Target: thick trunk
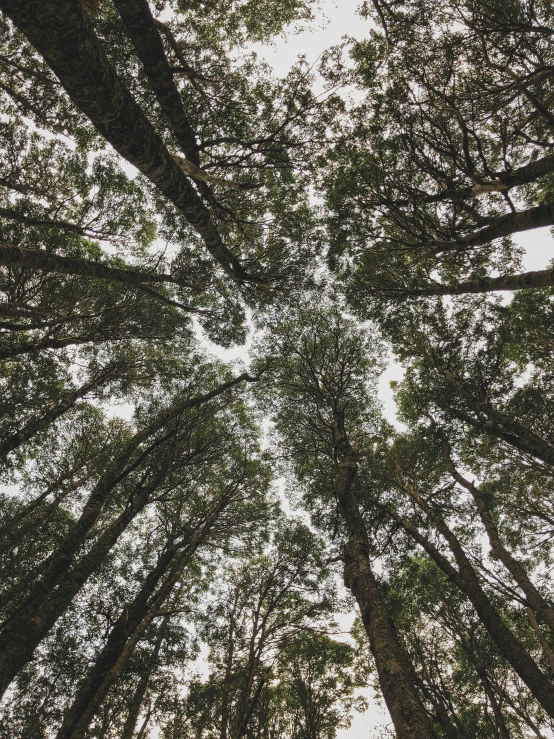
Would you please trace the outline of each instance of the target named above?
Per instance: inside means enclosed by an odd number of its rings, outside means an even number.
[[[450,472],[453,478],[471,494],[475,503],[480,518],[485,528],[491,548],[496,557],[503,563],[525,595],[530,605],[536,613],[540,614],[554,632],[554,611],[532,583],[525,569],[521,564],[506,548],[502,542],[497,528],[491,514],[486,505],[485,500],[479,488],[462,476],[455,467],[451,459],[448,459]]]
[[[28,270],[80,276],[109,280],[135,286],[145,283],[154,283],[165,282],[181,284],[173,275],[114,267],[101,262],[78,257],[61,256],[38,249],[31,249],[5,243],[0,243],[0,265]]]
[[[335,491],[347,534],[347,541],[344,548],[345,582],[357,601],[375,660],[381,689],[399,739],[435,739],[436,734],[415,688],[414,670],[396,635],[370,564],[368,534],[359,508],[353,497],[351,487],[357,472],[356,454],[347,441],[343,426],[339,418],[335,418],[334,440],[338,463],[335,481]]]
[[[110,492],[158,446],[164,439],[156,441],[132,463],[128,464],[140,444],[187,409],[199,406],[243,381],[253,379],[244,373],[236,378],[203,395],[183,401],[161,411],[152,423],[134,435],[98,482],[84,507],[81,517],[59,546],[40,567],[40,578],[25,601],[4,623],[0,632],[0,696],[23,666],[31,659],[35,649],[67,607],[82,585],[85,574],[83,564],[76,566],[62,588],[61,583],[72,564],[87,535],[99,518]],[[120,534],[118,527],[125,525],[126,518],[133,512],[132,507],[121,515],[101,537],[95,546],[106,547],[110,541],[109,550]],[[93,548],[85,557],[87,577],[91,575],[101,563],[100,549]]]
[[[185,113],[180,94],[175,83],[171,69],[165,53],[160,35],[146,0],[115,0],[116,6],[134,45],[150,85],[167,120],[183,152],[190,161],[199,166],[196,135]]]
[[[510,275],[504,275],[497,277],[486,277],[470,280],[452,285],[434,285],[422,288],[406,289],[398,288],[398,294],[399,298],[412,297],[426,297],[446,295],[458,295],[472,293],[483,293],[497,291],[512,291],[528,289],[534,289],[554,286],[554,270],[549,269]]]
[[[0,465],[9,453],[24,443],[28,441],[41,431],[45,429],[65,413],[81,398],[91,391],[102,385],[116,375],[122,367],[112,365],[99,373],[88,382],[75,390],[60,397],[47,411],[31,419],[21,428],[2,441],[0,441]]]
[[[434,255],[452,251],[462,251],[487,244],[499,238],[509,236],[515,233],[531,230],[554,224],[554,204],[540,205],[522,212],[510,213],[496,218],[490,219],[488,225],[471,235],[454,241],[437,241],[430,244],[422,244],[423,248],[428,245],[431,249],[430,254]]]
[[[91,343],[94,344],[110,341],[116,341],[130,338],[130,336],[120,336],[116,335],[112,336],[108,333],[104,336],[96,334],[70,337],[48,337],[32,342],[26,342],[0,348],[0,360],[8,360],[37,351],[42,351],[46,349],[61,349],[71,346]],[[136,336],[132,338],[140,338]]]
[[[396,733],[399,739],[420,739],[435,737],[436,735],[415,690],[411,667],[405,654],[397,639],[385,605],[380,595],[377,582],[370,566],[368,545],[358,533],[363,525],[359,511],[352,501],[343,498],[338,500],[348,534],[348,541],[345,547],[345,578],[358,604],[364,625],[376,663],[380,686],[395,727]]]
[[[36,48],[54,72],[74,103],[91,121],[97,129],[119,154],[136,167],[165,195],[186,218],[199,235],[214,258],[230,276],[243,280],[257,279],[247,274],[241,264],[225,245],[206,208],[185,175],[172,158],[158,135],[137,104],[120,81],[105,54],[89,20],[78,3],[71,0],[0,0],[0,7]]]

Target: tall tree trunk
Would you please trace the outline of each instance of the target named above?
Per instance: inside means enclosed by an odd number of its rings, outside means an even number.
[[[139,681],[131,699],[127,716],[121,735],[118,739],[133,739],[135,729],[146,693],[151,674],[155,668],[157,659],[165,636],[164,632],[167,618],[165,618],[159,630],[153,650],[148,661],[148,664],[140,676]]]
[[[87,277],[117,282],[133,286],[141,285],[145,283],[156,283],[165,282],[173,284],[181,284],[177,278],[169,274],[118,267],[82,257],[71,257],[54,254],[40,249],[31,249],[7,243],[0,243],[0,265],[2,266],[27,270]],[[185,281],[184,286],[188,286]]]
[[[3,625],[0,634],[0,676],[3,691],[21,669],[31,660],[35,649],[70,605],[74,598],[102,563],[121,535],[145,506],[157,484],[142,488],[130,506],[112,522],[82,559],[62,577],[58,578],[57,587],[45,597],[25,602],[10,615]]]
[[[185,113],[181,97],[174,80],[172,71],[166,56],[160,35],[146,0],[114,0],[117,8],[134,45],[150,85],[167,120],[183,152],[190,161],[199,167],[198,149],[196,135]]]
[[[484,496],[478,487],[466,479],[459,473],[449,455],[447,461],[450,473],[454,479],[472,495],[479,515],[486,531],[492,551],[499,560],[503,563],[525,595],[529,603],[536,613],[540,614],[544,620],[554,632],[554,611],[532,583],[525,569],[521,564],[507,549],[502,542],[498,530],[491,514],[487,507]]]
[[[92,122],[98,130],[120,155],[136,167],[165,195],[186,218],[202,239],[212,256],[231,277],[241,280],[260,280],[246,272],[239,261],[225,245],[209,213],[189,181],[167,150],[163,142],[130,94],[125,88],[106,57],[90,22],[78,3],[70,0],[0,0],[0,7],[36,48],[54,72],[74,103]]]
[[[474,666],[480,681],[483,686],[486,695],[492,707],[499,735],[503,739],[510,739],[510,734],[496,696],[488,678],[486,670],[482,662],[477,658],[466,650],[466,653]]]
[[[128,663],[138,641],[146,629],[157,615],[171,593],[173,587],[198,548],[209,534],[225,503],[221,503],[210,515],[199,530],[182,550],[168,549],[159,557],[155,568],[151,571],[131,604],[125,607],[115,624],[104,647],[71,706],[67,711],[56,739],[83,739],[96,712],[110,689]],[[156,588],[162,579],[164,578],[156,592]]]
[[[402,299],[408,297],[426,297],[446,295],[459,295],[471,293],[484,293],[498,291],[511,291],[542,288],[554,286],[554,270],[547,269],[511,275],[504,275],[497,277],[488,277],[478,278],[454,284],[431,285],[427,287],[408,289],[398,288],[398,297]],[[394,290],[383,290],[384,294],[394,294]]]
[[[379,591],[378,584],[372,571],[369,556],[370,547],[366,527],[351,488],[357,473],[356,453],[348,443],[341,418],[335,414],[334,441],[338,465],[335,478],[335,491],[347,534],[347,540],[344,548],[345,582],[357,601],[375,660],[381,689],[399,739],[435,739],[436,734],[415,687],[414,670],[396,635],[395,630]]]
[[[422,244],[422,247],[430,246],[430,256],[455,251],[462,251],[489,243],[496,239],[508,236],[514,233],[531,230],[554,224],[554,204],[547,205],[540,205],[521,212],[511,213],[495,218],[491,218],[485,227],[466,237],[451,241],[436,241],[429,244]]]
[[[425,502],[417,492],[402,486],[426,513],[434,524],[439,532],[446,540],[458,566],[458,570],[441,554],[435,546],[412,525],[407,522],[399,515],[384,506],[396,521],[403,527],[406,532],[420,544],[452,582],[465,594],[474,607],[483,625],[496,645],[499,651],[525,684],[543,708],[550,716],[554,717],[554,687],[548,677],[540,669],[519,640],[506,625],[498,612],[482,588],[476,574],[461,545],[440,514]]]
[[[464,382],[456,377],[442,361],[436,352],[428,346],[426,340],[416,336],[416,343],[418,350],[425,359],[430,361],[440,375],[454,388],[470,409],[481,418],[475,419],[471,415],[457,409],[452,409],[453,413],[478,429],[492,434],[522,451],[538,458],[550,465],[554,465],[554,447],[550,442],[543,438],[509,415],[498,410],[492,406],[488,400],[482,400],[474,396],[466,387]]]
[[[165,599],[162,595],[169,595],[171,590],[164,586],[169,580],[174,581],[173,577],[169,576],[160,588],[162,594],[154,592],[176,558],[176,551],[170,547],[159,558],[154,568],[148,575],[143,585],[132,602],[126,605],[114,625],[104,646],[71,705],[65,714],[63,722],[55,739],[82,739],[93,717],[111,686],[129,660],[137,640],[137,632],[140,637],[157,614]]]
[[[101,386],[121,372],[123,366],[119,362],[106,367],[95,375],[89,381],[73,391],[63,395],[43,413],[32,418],[21,428],[0,442],[0,465],[9,453],[31,439],[38,433],[47,428],[56,420],[69,410],[74,405],[76,401],[83,397],[91,391]]]
[[[153,444],[129,465],[130,460],[141,443],[189,408],[197,407],[232,388],[240,382],[253,380],[247,374],[243,374],[208,393],[176,403],[160,412],[150,424],[135,434],[105,472],[87,500],[80,518],[58,547],[39,568],[42,575],[27,598],[3,624],[0,631],[0,696],[11,681],[32,657],[34,650],[66,609],[74,596],[82,586],[85,571],[87,579],[99,567],[105,554],[109,551],[121,533],[118,527],[129,525],[126,518],[134,513],[128,509],[97,542],[98,552],[94,547],[84,558],[80,566],[76,566],[68,580],[54,592],[70,568],[87,535],[99,518],[109,494],[124,478],[144,460],[153,449],[174,433],[170,433]]]

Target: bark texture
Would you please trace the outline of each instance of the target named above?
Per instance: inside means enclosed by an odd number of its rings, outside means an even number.
[[[141,443],[189,408],[197,407],[246,380],[253,380],[245,373],[208,393],[176,403],[172,406],[161,411],[150,424],[135,434],[105,472],[91,493],[77,522],[58,547],[39,567],[39,578],[26,599],[6,620],[0,628],[0,696],[5,691],[11,681],[32,657],[35,650],[91,574],[99,567],[105,555],[131,520],[127,520],[142,499],[138,496],[130,507],[108,527],[79,565],[72,569],[77,554],[84,542],[86,537],[101,516],[105,502],[113,489],[144,460],[153,449],[172,435],[172,431],[153,443],[133,459]]]
[[[114,71],[101,46],[89,19],[75,0],[0,0],[0,7],[35,47],[52,69],[73,102],[91,121],[104,138],[159,189],[185,217],[202,239],[207,248],[226,273],[235,279],[262,282],[261,278],[247,273],[239,261],[225,245],[206,207],[190,182],[166,149],[161,139]]]
[[[335,488],[340,511],[347,533],[347,540],[344,547],[345,581],[357,601],[376,664],[381,688],[399,739],[436,739],[436,733],[416,691],[412,665],[397,638],[370,564],[368,535],[361,513],[353,495],[352,484],[357,473],[356,453],[348,443],[341,420],[337,415],[334,426],[334,439],[337,461]]]

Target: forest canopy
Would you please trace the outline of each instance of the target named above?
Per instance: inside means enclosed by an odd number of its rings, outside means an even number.
[[[358,7],[360,34],[327,49],[317,60],[299,56],[282,78],[257,53],[303,26],[317,30],[325,20],[325,0],[0,0],[0,739],[334,739],[371,705],[382,705],[388,718],[370,735],[408,739],[546,739],[554,734],[554,261],[537,246],[554,224],[554,7],[546,0],[374,0]],[[392,363],[403,378],[390,384],[396,412],[386,412],[380,387]]]

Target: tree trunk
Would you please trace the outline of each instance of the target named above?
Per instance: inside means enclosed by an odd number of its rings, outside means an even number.
[[[80,565],[73,569],[71,577],[54,593],[72,564],[87,535],[99,518],[109,494],[132,470],[136,468],[153,449],[174,433],[172,432],[153,444],[130,465],[126,467],[140,443],[188,409],[199,406],[243,381],[253,381],[244,373],[236,378],[201,396],[176,403],[160,412],[154,420],[131,439],[109,467],[95,487],[85,505],[80,518],[59,546],[40,567],[41,577],[23,603],[2,625],[0,633],[0,696],[19,671],[31,659],[35,649],[67,607],[86,580],[100,565],[103,557],[111,548],[121,533],[119,527],[128,525],[127,516],[134,515],[132,510],[125,511],[99,540]]]
[[[432,520],[440,534],[446,539],[458,566],[457,571],[428,539],[419,533],[416,528],[406,523],[397,513],[393,516],[403,527],[425,550],[448,577],[468,598],[474,607],[483,625],[497,646],[499,651],[525,684],[543,708],[550,716],[554,717],[554,687],[548,677],[540,669],[519,640],[506,625],[482,588],[475,572],[460,543],[439,513],[425,502],[415,490],[400,486],[407,492]]]
[[[119,154],[136,167],[165,195],[186,218],[199,235],[214,258],[229,275],[240,280],[260,281],[246,272],[238,260],[225,245],[206,208],[185,175],[171,157],[163,142],[130,94],[126,90],[106,57],[90,22],[78,3],[70,0],[0,0],[0,7],[36,48],[54,72],[74,103],[92,122],[97,129]]]
[[[426,297],[446,295],[458,295],[472,293],[484,293],[496,291],[511,291],[542,288],[554,286],[554,271],[550,269],[535,271],[512,275],[504,275],[497,277],[486,277],[470,280],[452,285],[432,285],[428,287],[409,289],[398,288],[398,298],[415,297]],[[388,295],[391,291],[387,290],[383,292]]]
[[[472,495],[479,515],[484,526],[493,552],[498,559],[503,563],[525,595],[532,608],[541,616],[554,632],[554,609],[550,607],[544,598],[535,587],[528,576],[526,570],[521,564],[506,548],[501,541],[499,533],[491,514],[486,505],[485,500],[479,488],[462,476],[455,467],[449,456],[447,460],[451,476]]]
[[[183,152],[192,163],[199,167],[198,150],[196,136],[184,110],[181,96],[174,81],[173,74],[166,56],[161,38],[146,0],[114,0],[121,17],[134,45],[150,85],[167,120]]]
[[[496,239],[508,236],[516,233],[535,229],[554,224],[554,204],[540,205],[521,212],[511,213],[489,220],[488,225],[471,235],[454,241],[437,241],[430,244],[422,244],[422,248],[427,246],[431,247],[430,255],[438,255],[446,252],[461,251],[490,243]]]
[[[165,636],[164,631],[167,617],[160,627],[153,651],[149,658],[147,668],[141,673],[139,681],[130,703],[128,714],[119,739],[133,739],[135,729],[151,675],[154,668]]]
[[[462,411],[453,408],[452,412],[478,429],[494,435],[518,449],[554,466],[554,448],[547,440],[530,430],[516,419],[495,409],[487,400],[480,400],[467,390],[463,381],[456,378],[448,368],[444,365],[439,357],[422,342],[416,339],[417,346],[423,358],[431,362],[434,367],[458,393],[473,412],[486,419],[475,419]]]
[[[156,588],[174,561],[177,553],[171,547],[159,557],[155,567],[148,575],[143,585],[132,602],[126,605],[114,625],[104,646],[70,707],[65,714],[63,722],[55,739],[80,739],[85,733],[94,715],[115,679],[121,672],[131,655],[130,646],[134,648],[136,641],[135,637],[139,628],[150,624],[164,601],[163,597],[154,595]],[[160,589],[169,596],[170,591],[162,585]],[[140,635],[144,632],[144,628],[140,628]],[[86,716],[86,726],[83,720]]]
[[[225,504],[221,503],[211,514],[197,533],[180,552],[170,547],[158,559],[156,566],[149,574],[133,602],[124,608],[113,628],[104,647],[71,706],[66,713],[56,739],[83,739],[96,712],[110,689],[128,663],[138,641],[146,629],[158,614],[162,606],[171,594],[173,587],[198,548],[208,535]],[[165,575],[165,578],[156,592],[156,588]]]
[[[79,257],[70,257],[58,255],[39,249],[31,249],[7,243],[0,243],[0,265],[5,267],[18,268],[28,270],[87,277],[112,281],[134,286],[150,283],[168,282],[174,284],[181,284],[178,279],[169,274],[142,271],[134,269],[111,266],[102,262]]]
[[[116,364],[107,367],[82,386],[71,392],[62,395],[47,411],[31,419],[21,428],[2,441],[0,441],[0,465],[9,453],[24,443],[28,441],[41,431],[45,429],[70,409],[78,399],[107,382],[121,371],[122,367]]]
[[[416,691],[413,667],[398,640],[370,564],[368,535],[361,513],[351,491],[352,484],[357,473],[356,453],[348,444],[341,419],[336,417],[334,427],[334,442],[338,463],[335,481],[335,489],[340,511],[347,533],[347,541],[344,548],[345,574],[345,583],[352,592],[357,601],[375,660],[381,688],[399,739],[435,739],[436,734]]]

